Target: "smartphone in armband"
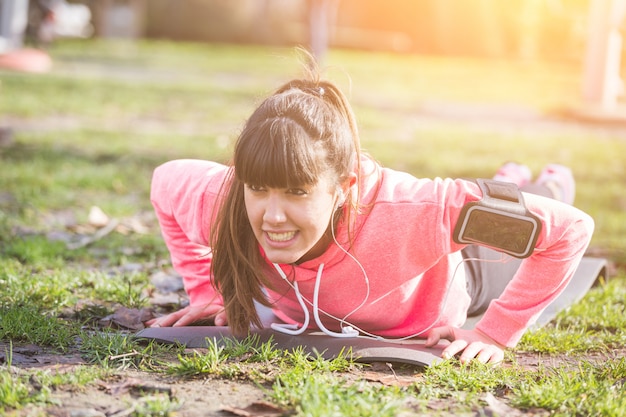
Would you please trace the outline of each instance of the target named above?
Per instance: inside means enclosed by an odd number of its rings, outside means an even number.
[[[526,208],[522,194],[516,184],[494,180],[476,179],[484,197],[479,201],[466,204],[463,208],[453,233],[453,238],[456,243],[483,245],[518,258],[525,258],[531,255],[534,249],[541,230],[541,221]]]

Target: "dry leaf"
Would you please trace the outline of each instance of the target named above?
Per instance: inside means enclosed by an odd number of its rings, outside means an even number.
[[[382,375],[378,373],[372,372],[365,372],[363,375],[363,379],[370,382],[377,382],[382,384],[386,386],[393,386],[404,387],[409,386],[415,382],[415,379],[412,377],[408,377],[392,375]]]
[[[278,417],[284,415],[286,411],[270,403],[261,401],[259,402],[255,402],[245,408],[231,407],[223,407],[222,411],[238,416],[245,417]]]
[[[120,307],[112,314],[101,319],[100,324],[104,327],[118,327],[134,330],[140,330],[144,328],[144,322],[154,317],[151,310],[147,309],[132,309],[124,307]]]
[[[108,216],[103,212],[103,210],[96,206],[91,206],[88,216],[88,221],[90,225],[97,227],[103,227],[108,224],[110,220]]]

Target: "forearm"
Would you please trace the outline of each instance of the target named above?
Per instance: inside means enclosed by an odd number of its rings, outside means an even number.
[[[225,171],[225,167],[207,161],[187,160],[170,161],[157,168],[154,173],[151,190],[151,200],[161,229],[162,235],[170,253],[173,267],[182,276],[186,292],[189,296],[191,305],[198,305],[210,303],[223,304],[221,298],[213,286],[211,279],[211,268],[212,254],[208,242],[208,227],[216,196],[215,190],[219,189]]]
[[[492,302],[476,328],[503,345],[510,347],[515,346],[529,326],[533,324],[549,304],[565,289],[575,272],[588,246],[593,230],[593,220],[586,214],[572,207],[557,206],[556,211],[549,207],[540,214],[544,220],[544,230],[533,255],[523,261],[516,274],[500,297]]]

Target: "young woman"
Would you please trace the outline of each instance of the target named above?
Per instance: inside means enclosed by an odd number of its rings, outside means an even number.
[[[262,326],[257,311],[258,303],[271,307],[275,315],[287,325],[276,330],[297,333],[302,326],[321,329],[339,337],[366,334],[392,339],[412,337],[427,338],[427,346],[446,339],[452,342],[443,351],[444,359],[459,354],[461,361],[501,362],[504,348],[514,347],[524,332],[569,283],[588,245],[593,229],[592,218],[569,204],[533,194],[524,194],[526,206],[542,225],[531,255],[521,260],[479,246],[459,244],[452,234],[465,206],[484,197],[476,182],[457,179],[424,179],[383,167],[360,151],[358,129],[349,103],[335,84],[312,77],[290,81],[262,102],[247,121],[237,141],[231,166],[196,160],[174,160],[155,169],[151,198],[175,268],[182,276],[191,304],[179,311],[148,321],[148,326],[182,326],[210,318],[217,325],[229,325],[235,333],[246,333],[251,326]],[[510,163],[505,165],[495,178],[559,194],[560,200],[573,200],[573,182],[568,168],[552,165],[531,185],[526,167]],[[469,314],[485,313],[473,330],[460,329]]]

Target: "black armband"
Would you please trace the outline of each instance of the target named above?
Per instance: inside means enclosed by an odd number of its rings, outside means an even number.
[[[529,212],[525,205],[523,196],[518,187],[512,183],[482,179],[476,179],[484,197],[479,201],[466,204],[463,208],[453,234],[454,241],[463,244],[476,244],[486,246],[518,258],[524,258],[530,256],[535,248],[536,242],[541,230],[541,223],[538,217]]]

